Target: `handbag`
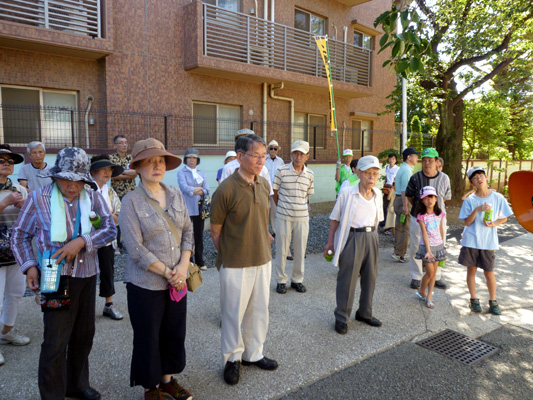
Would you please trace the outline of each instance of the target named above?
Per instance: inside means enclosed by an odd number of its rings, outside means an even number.
[[[199,216],[204,220],[210,218],[211,199],[210,197],[203,195],[200,199],[198,203],[199,207]]]
[[[58,311],[63,310],[68,310],[71,308],[70,287],[70,275],[64,275],[59,278],[58,284],[58,290],[52,293],[41,293],[40,303],[42,312]]]
[[[192,292],[198,288],[202,283],[202,276],[201,271],[198,266],[190,262],[186,280],[188,291]],[[177,242],[179,242],[179,235],[175,224],[172,220],[164,211],[161,207],[158,202],[148,196],[144,190],[138,187],[136,190],[142,193],[146,197],[148,201],[152,206],[167,222]]]
[[[187,286],[188,291],[193,292],[199,287],[202,285],[203,281],[202,274],[200,268],[195,264],[191,262],[189,265],[188,272],[188,276],[186,280]]]
[[[0,226],[0,263],[4,263],[15,262],[15,258],[11,249],[11,237],[12,229],[6,226]]]
[[[382,187],[382,192],[384,195],[388,195],[390,192],[393,186],[390,184],[385,184],[383,188]]]

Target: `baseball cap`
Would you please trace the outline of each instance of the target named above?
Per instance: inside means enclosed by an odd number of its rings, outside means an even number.
[[[421,158],[428,157],[434,158],[435,157],[439,157],[439,155],[436,149],[432,148],[427,148],[423,150],[422,153]]]
[[[420,155],[421,153],[416,151],[414,148],[410,147],[405,149],[404,149],[402,153],[404,159],[406,159],[409,155],[416,154]]]
[[[342,156],[353,156],[353,151],[350,149],[345,149],[342,154]]]
[[[432,187],[430,186],[426,186],[422,188],[420,192],[420,198],[422,199],[425,197],[432,195],[438,197],[436,190]]]
[[[309,143],[305,141],[298,140],[293,143],[291,149],[291,153],[297,151],[299,151],[305,154],[308,154],[309,152]]]
[[[374,156],[368,155],[370,156],[365,156],[359,159],[358,163],[357,164],[357,169],[361,171],[364,171],[370,168],[376,168],[380,169],[380,164],[378,159]]]
[[[474,173],[478,171],[482,171],[485,175],[486,174],[485,169],[480,166],[472,166],[467,172],[467,176],[469,180],[470,180]]]

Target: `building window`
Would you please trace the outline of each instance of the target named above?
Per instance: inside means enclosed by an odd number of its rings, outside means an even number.
[[[228,9],[226,10],[237,12],[241,12],[241,0],[203,0],[204,3],[220,7],[221,8]]]
[[[240,107],[214,104],[198,103],[193,103],[193,141],[195,145],[233,145],[235,133],[240,129],[241,123],[241,112]]]
[[[77,138],[78,132],[77,124],[79,119],[77,108],[77,94],[73,92],[45,90],[45,89],[2,86],[0,92],[0,132],[3,142],[13,145],[25,146],[28,142],[37,140],[42,141],[49,147],[63,147],[72,144],[72,137]]]
[[[314,148],[314,131],[316,126],[316,148],[324,148],[325,146],[326,128],[327,130],[326,121],[326,116],[301,113],[295,113],[294,116],[293,141],[302,140],[309,142],[311,148]]]
[[[355,151],[361,151],[362,145],[365,152],[372,152],[372,123],[369,121],[361,121],[353,120],[352,123],[352,149]]]
[[[373,48],[373,38],[370,36],[366,35],[363,33],[356,31],[354,31],[354,45],[364,48],[368,50],[372,50]]]
[[[297,29],[303,30],[310,33],[317,35],[326,35],[326,19],[323,17],[315,15],[303,10],[295,9],[295,13],[294,26]]]

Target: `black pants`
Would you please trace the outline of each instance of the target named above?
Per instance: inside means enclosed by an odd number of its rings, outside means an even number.
[[[204,266],[205,264],[203,257],[203,236],[205,220],[198,216],[190,216],[193,226],[195,246],[194,255],[194,260],[193,262],[199,266]]]
[[[176,374],[182,372],[186,364],[186,357],[184,344],[186,331],[187,295],[178,302],[171,301],[168,290],[148,290],[127,282],[127,289],[128,309],[134,334],[130,381],[131,386],[140,385],[147,389],[155,387],[161,380],[164,374]]]
[[[109,245],[98,249],[98,256],[100,272],[100,282],[99,297],[109,297],[115,295],[114,278],[114,249],[112,245]]]
[[[92,347],[95,330],[95,314],[96,276],[88,278],[70,278],[71,310],[52,311],[43,313],[44,331],[44,338],[41,349],[38,372],[38,381],[39,389],[42,400],[64,400],[66,391],[83,391],[89,387],[89,354]]]

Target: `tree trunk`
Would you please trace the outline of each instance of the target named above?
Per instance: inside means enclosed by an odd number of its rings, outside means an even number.
[[[464,121],[463,116],[464,102],[460,101],[452,108],[453,97],[444,99],[439,105],[440,117],[440,124],[437,136],[436,146],[440,156],[445,160],[444,171],[449,176],[452,190],[452,198],[456,199],[461,198],[464,190],[464,184],[462,176],[462,166],[463,150],[462,146]]]

